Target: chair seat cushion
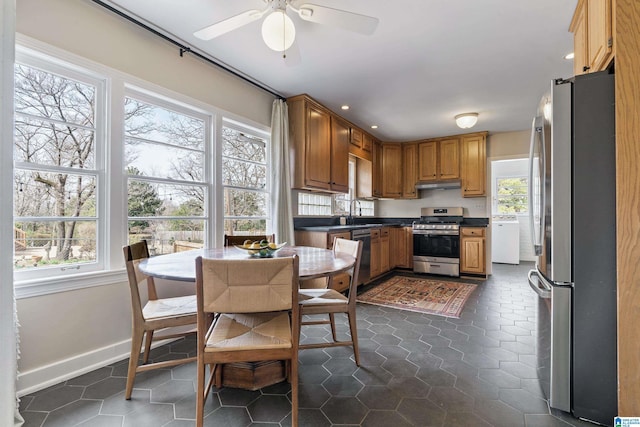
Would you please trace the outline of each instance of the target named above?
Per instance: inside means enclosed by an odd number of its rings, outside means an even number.
[[[205,352],[210,352],[234,350],[245,350],[290,348],[292,344],[291,326],[288,312],[278,312],[274,313],[240,314],[221,314],[207,340]]]
[[[166,317],[174,317],[184,315],[195,315],[197,309],[196,296],[193,295],[179,297],[165,298],[154,300],[149,300],[143,309],[143,317],[148,320],[154,319],[160,319]]]
[[[333,289],[299,289],[298,296],[299,304],[307,305],[326,304],[348,304],[348,298],[341,293]]]

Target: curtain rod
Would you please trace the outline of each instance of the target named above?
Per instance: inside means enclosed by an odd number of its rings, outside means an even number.
[[[182,58],[184,53],[189,53],[233,75],[274,96],[279,99],[285,100],[283,96],[260,83],[232,69],[227,66],[216,61],[205,55],[193,50],[189,47],[155,29],[114,7],[100,0],[91,0],[95,3],[150,32],[155,35],[171,43],[179,48],[179,53]]]

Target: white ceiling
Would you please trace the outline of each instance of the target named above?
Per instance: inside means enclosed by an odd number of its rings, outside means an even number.
[[[210,41],[202,41],[193,36],[194,31],[249,9],[264,9],[264,0],[112,0],[112,5],[168,33],[186,45],[210,56],[259,82],[285,97],[305,93],[384,141],[404,141],[466,132],[456,127],[453,118],[456,114],[472,111],[480,113],[478,123],[471,131],[487,130],[493,133],[528,129],[539,99],[553,78],[572,76],[572,62],[562,57],[573,50],[573,38],[568,28],[577,0],[314,0],[312,3],[380,18],[375,34],[367,36],[302,20],[295,14],[290,14],[296,28],[296,40],[286,59],[266,46],[261,38],[261,19]],[[344,103],[352,106],[348,112],[339,110]],[[380,126],[376,131],[368,128],[373,124]]]

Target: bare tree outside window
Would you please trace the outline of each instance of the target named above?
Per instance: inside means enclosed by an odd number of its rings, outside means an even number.
[[[128,179],[128,217],[129,243],[147,239],[152,253],[157,254],[166,253],[203,246],[205,241],[207,187],[205,176],[205,149],[207,121],[203,118],[168,108],[158,103],[145,101],[131,97],[125,97],[125,161]]]
[[[25,65],[16,64],[15,73],[14,204],[15,268],[27,268],[49,264],[95,261],[97,216],[96,205],[97,172],[96,167],[96,126],[95,121],[97,88],[93,85]]]
[[[263,234],[267,232],[268,207],[267,168],[267,142],[264,138],[226,126],[222,130],[222,175],[224,190],[224,234]]]

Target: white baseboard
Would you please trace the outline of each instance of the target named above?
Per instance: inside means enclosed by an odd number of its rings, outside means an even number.
[[[129,339],[114,344],[81,354],[24,372],[18,373],[17,386],[17,396],[24,396],[62,382],[105,366],[112,363],[128,358],[131,350],[131,340]]]
[[[131,350],[131,339],[122,341],[62,360],[27,371],[18,373],[16,392],[19,397],[27,395],[76,377],[108,365],[128,358]],[[153,342],[152,349],[170,342],[173,340],[161,340]]]

